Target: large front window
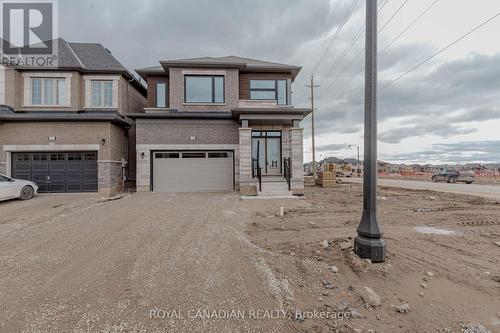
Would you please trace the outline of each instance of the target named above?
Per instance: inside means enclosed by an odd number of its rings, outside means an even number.
[[[185,78],[185,103],[224,103],[224,76],[202,76],[187,75]]]
[[[250,100],[276,100],[278,105],[287,105],[287,80],[250,80]]]
[[[65,79],[61,78],[31,78],[31,105],[62,105],[66,104],[66,100]]]
[[[113,104],[113,87],[112,81],[102,81],[92,80],[92,96],[91,98],[92,102],[92,106],[97,107],[111,107]]]

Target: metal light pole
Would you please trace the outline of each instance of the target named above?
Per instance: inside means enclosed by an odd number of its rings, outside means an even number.
[[[364,259],[369,259],[373,262],[381,262],[385,261],[386,255],[386,244],[382,237],[382,233],[378,223],[377,212],[377,0],[366,0],[366,26],[365,89],[364,140],[364,170],[363,193],[363,212],[360,224],[357,229],[358,236],[354,239],[354,252],[360,257]]]
[[[349,144],[349,148],[353,148],[353,147],[357,149],[357,171],[356,169],[359,178],[361,176],[360,161],[360,149],[359,145],[355,144],[351,144],[350,146]]]

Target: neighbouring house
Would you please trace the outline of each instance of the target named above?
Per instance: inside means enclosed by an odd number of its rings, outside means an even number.
[[[292,83],[300,71],[300,67],[233,56],[217,58],[212,57],[159,61],[160,65],[136,70],[148,85],[148,100],[143,112],[130,115],[136,121],[137,133],[137,190],[159,192],[198,191],[239,191],[244,195],[277,194],[302,195],[304,186],[303,161],[303,130],[299,123],[311,110],[292,107]]]
[[[16,178],[32,180],[38,184],[40,192],[99,192],[107,196],[123,190],[124,180],[135,178],[135,130],[133,121],[126,114],[140,112],[146,104],[146,88],[117,61],[108,50],[98,43],[71,43],[58,38],[58,68],[12,67],[0,67],[0,173]]]

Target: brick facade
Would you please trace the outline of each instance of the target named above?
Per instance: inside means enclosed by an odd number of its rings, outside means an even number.
[[[156,108],[157,106],[156,85],[158,82],[162,82],[166,83],[167,87],[166,106],[168,109],[169,105],[169,101],[168,94],[169,96],[169,91],[168,87],[169,81],[168,77],[166,75],[164,76],[148,76],[147,79],[147,84],[148,88],[147,95],[147,107],[150,108]]]
[[[239,75],[237,69],[213,70],[188,69],[182,68],[170,68],[169,73],[170,86],[169,92],[170,108],[188,112],[191,111],[221,111],[230,112],[232,109],[237,107],[239,102],[239,91],[238,87],[239,83]],[[224,85],[225,101],[221,104],[201,104],[185,103],[184,98],[184,75],[224,75]]]
[[[238,144],[238,123],[230,120],[141,120],[137,120],[137,144]]]
[[[11,122],[0,124],[0,172],[8,173],[10,169],[8,163],[11,152],[5,147],[15,147],[17,151],[57,151],[98,150],[98,170],[99,192],[108,195],[122,190],[122,178],[121,159],[128,160],[124,129],[106,122]],[[56,137],[56,142],[49,142],[48,137]],[[101,144],[103,138],[105,143]]]

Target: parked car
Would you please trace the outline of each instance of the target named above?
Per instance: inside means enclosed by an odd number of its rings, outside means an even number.
[[[10,178],[10,177],[0,174],[0,201],[5,200],[18,198],[22,200],[27,200],[32,198],[36,194],[38,190],[38,186],[34,183],[30,181]]]
[[[432,181],[435,182],[442,181],[446,181],[449,183],[464,182],[467,184],[472,184],[475,180],[475,175],[473,171],[460,171],[452,169],[447,169],[437,173],[432,176]]]

